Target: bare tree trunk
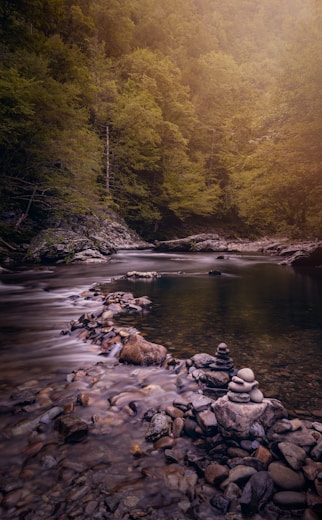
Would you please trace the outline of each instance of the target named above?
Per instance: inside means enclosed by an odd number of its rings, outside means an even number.
[[[37,185],[34,189],[32,194],[28,202],[27,208],[25,212],[21,215],[16,224],[15,227],[17,229],[19,228],[21,224],[28,216],[32,203],[35,196],[38,188],[37,189]]]
[[[110,152],[109,147],[110,149],[109,138],[109,128],[107,124],[106,129],[106,195],[109,195],[110,191],[110,160],[109,155],[110,157]]]

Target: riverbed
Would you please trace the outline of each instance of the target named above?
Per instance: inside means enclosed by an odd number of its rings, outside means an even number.
[[[106,264],[68,265],[31,268],[1,275],[0,296],[1,326],[0,339],[0,359],[3,385],[14,387],[32,377],[51,376],[62,383],[68,373],[75,368],[96,363],[98,359],[97,349],[76,339],[60,334],[72,319],[76,319],[93,304],[77,296],[98,282],[108,284],[111,292],[118,290],[132,291],[135,296],[147,295],[152,301],[152,309],[146,313],[120,316],[119,321],[123,325],[136,327],[148,340],[163,344],[174,357],[187,358],[198,352],[214,353],[218,344],[224,341],[229,347],[236,367],[252,366],[266,395],[282,398],[289,410],[295,413],[322,415],[322,373],[322,278],[313,272],[303,272],[281,265],[279,258],[256,255],[232,254],[219,258],[217,253],[157,253],[153,251],[120,251]],[[150,280],[123,280],[121,275],[132,270],[158,272],[160,277]],[[215,269],[220,272],[220,276],[210,276],[208,272]]]

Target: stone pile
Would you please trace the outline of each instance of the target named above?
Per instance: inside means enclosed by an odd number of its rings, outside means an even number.
[[[61,333],[65,335],[68,334],[75,335],[82,340],[97,345],[100,354],[109,357],[115,357],[124,363],[130,363],[142,365],[160,365],[165,359],[167,354],[167,350],[164,346],[150,342],[144,339],[136,329],[122,327],[115,325],[113,318],[119,314],[126,313],[138,313],[148,311],[151,306],[151,302],[149,298],[145,296],[135,298],[131,292],[118,292],[106,294],[96,286],[93,289],[82,294],[86,299],[100,303],[99,307],[91,312],[83,313],[77,321],[74,320],[70,322],[70,327]],[[150,273],[142,273],[145,275]]]
[[[241,403],[246,403],[250,402],[261,403],[264,397],[262,393],[259,389],[259,383],[255,379],[254,372],[249,368],[243,368],[237,372],[237,375],[233,376],[231,381],[228,386],[228,391],[227,395],[229,400],[234,402]]]
[[[215,356],[204,353],[196,354],[188,361],[190,373],[199,383],[204,385],[205,391],[213,396],[217,396],[221,395],[227,391],[228,384],[234,371],[233,359],[231,358],[229,349],[225,343],[220,343],[217,348]]]
[[[210,364],[210,367],[212,370],[225,371],[229,373],[234,369],[233,361],[231,357],[230,356],[230,351],[226,344],[224,343],[220,343],[217,348],[216,354],[215,355],[215,359],[214,363]]]

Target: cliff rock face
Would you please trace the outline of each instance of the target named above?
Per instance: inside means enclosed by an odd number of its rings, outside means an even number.
[[[144,249],[151,245],[142,240],[134,231],[130,230],[124,221],[114,213],[110,211],[102,217],[92,216],[76,217],[63,221],[53,221],[49,227],[43,230],[32,240],[26,251],[25,260],[33,263],[82,262],[108,262],[111,254],[117,250],[122,249]]]

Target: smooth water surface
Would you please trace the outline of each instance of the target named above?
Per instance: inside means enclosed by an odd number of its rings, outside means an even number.
[[[63,381],[67,372],[79,367],[95,363],[100,360],[96,350],[76,339],[60,335],[71,319],[76,319],[94,304],[82,299],[73,301],[73,297],[97,283],[107,283],[110,292],[118,290],[131,291],[136,296],[148,295],[154,305],[150,312],[142,315],[120,316],[119,323],[136,326],[148,340],[165,345],[174,356],[187,358],[198,352],[214,353],[219,342],[227,342],[236,367],[251,366],[265,395],[278,397],[289,409],[308,411],[322,417],[322,278],[311,273],[301,273],[279,264],[279,259],[255,255],[242,255],[232,254],[220,260],[217,253],[158,253],[151,251],[122,251],[113,256],[110,263],[81,265],[57,266],[1,275],[0,296],[1,325],[0,340],[1,381],[7,385],[19,384],[29,378],[38,378],[50,374]],[[120,276],[131,270],[146,271],[158,271],[162,276],[152,280],[120,280]],[[213,269],[223,272],[221,276],[209,276],[208,272]]]

